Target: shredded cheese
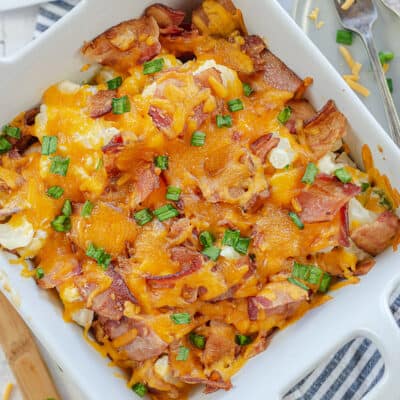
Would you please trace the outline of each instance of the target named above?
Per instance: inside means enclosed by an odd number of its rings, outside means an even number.
[[[363,96],[368,97],[370,93],[369,89],[364,86],[360,83],[359,84],[360,77],[359,75],[362,68],[362,64],[354,60],[354,59],[349,50],[343,46],[339,46],[339,50],[350,69],[352,73],[351,75],[347,74],[344,74],[343,77],[347,84],[355,91]]]
[[[315,25],[317,29],[319,29],[326,23],[323,21],[318,21],[319,13],[320,13],[320,9],[317,7],[311,11],[311,12],[308,17],[315,22]]]
[[[347,0],[341,5],[341,9],[343,10],[347,10],[354,4],[355,0]]]
[[[12,391],[14,386],[12,382],[8,383],[3,393],[3,395],[2,399],[5,400],[10,400]]]
[[[359,83],[351,79],[345,79],[346,83],[355,91],[360,94],[366,97],[367,97],[370,95],[370,91],[366,87]]]

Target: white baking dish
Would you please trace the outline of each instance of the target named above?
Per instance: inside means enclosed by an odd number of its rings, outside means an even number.
[[[369,395],[368,399],[395,400],[400,392],[400,332],[388,308],[388,298],[395,285],[400,282],[400,255],[389,250],[379,257],[376,267],[356,286],[347,287],[335,293],[335,300],[311,312],[303,319],[276,336],[268,350],[249,362],[233,380],[234,388],[229,392],[220,392],[207,396],[208,400],[217,399],[278,399],[302,376],[313,368],[318,362],[354,336],[363,335],[373,340],[383,355],[386,366],[384,378]],[[91,38],[117,22],[140,15],[144,8],[155,0],[134,1],[130,0],[83,0],[68,16],[21,52],[0,62],[0,123],[5,123],[21,110],[27,109],[39,102],[42,91],[52,83],[67,78],[78,81],[85,79],[85,74],[79,72],[82,62],[78,50],[83,41]],[[360,150],[363,143],[369,144],[379,168],[389,176],[394,186],[400,188],[400,152],[367,110],[317,49],[274,0],[236,0],[237,6],[242,9],[250,32],[264,35],[272,50],[302,77],[313,76],[316,80],[310,92],[310,100],[319,108],[331,97],[348,118],[354,132],[347,139],[356,160],[360,162]],[[21,303],[18,309],[33,330],[64,370],[68,371],[87,399],[102,400],[116,399],[123,400],[132,399],[134,395],[107,365],[108,360],[104,359],[82,340],[80,328],[62,321],[60,304],[47,292],[38,289],[32,280],[20,278],[19,267],[8,265],[6,256],[0,254],[0,270],[7,274],[12,286],[20,295]],[[189,0],[167,0],[166,4],[181,7]],[[194,399],[204,399],[205,395],[198,393]],[[382,146],[383,154],[378,151],[378,145]]]

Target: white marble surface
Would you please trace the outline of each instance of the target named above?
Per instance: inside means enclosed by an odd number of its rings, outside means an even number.
[[[1,12],[0,13],[0,58],[11,54],[17,51],[32,39],[35,25],[36,17],[39,5]],[[46,361],[50,371],[58,388],[62,400],[88,400],[83,398],[65,373],[63,373],[47,352],[44,345],[39,345],[43,356]],[[15,385],[15,379],[12,373],[8,367],[3,352],[0,347],[0,398],[8,382],[13,382]],[[18,388],[15,386],[10,400],[21,400],[22,398]],[[294,0],[279,0],[282,5],[289,11]],[[15,5],[19,4],[20,0],[15,0]],[[10,5],[13,2],[9,0]]]

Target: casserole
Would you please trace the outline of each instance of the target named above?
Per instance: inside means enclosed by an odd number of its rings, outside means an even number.
[[[357,141],[357,137],[355,135],[349,140],[347,140],[351,143],[353,139],[353,148],[356,152],[353,156],[357,157],[357,150],[360,151],[360,144],[365,140],[361,140]],[[287,44],[283,43],[279,43],[277,42],[278,47],[277,48],[277,52],[286,62],[285,55],[285,51],[287,51]],[[338,104],[341,109],[346,109],[347,111],[345,100],[342,100],[343,104],[340,103],[341,98],[342,96],[341,95],[337,96],[333,96],[331,93],[329,97],[334,97]],[[260,32],[268,34],[268,32],[266,32],[258,27],[256,22],[253,26],[249,25],[249,29],[256,32]],[[277,386],[276,390],[271,387],[272,388],[268,388],[268,394],[273,397],[275,393],[279,393],[275,390],[281,391],[283,389]],[[235,393],[230,393],[226,394],[227,398],[236,398],[234,397],[240,395],[240,390],[242,390],[238,388],[238,389],[233,392]],[[242,8],[244,13],[249,17],[249,13],[251,16],[251,13],[255,11],[254,9],[247,10],[246,7],[241,7],[242,6],[240,3],[237,5]],[[320,74],[316,73],[312,75],[319,76],[319,81],[323,82],[325,81],[325,77],[323,72],[319,73]],[[315,100],[311,99],[312,102],[318,106],[323,104],[319,104],[323,101],[323,98],[316,98]],[[252,389],[254,392],[253,398],[256,395],[257,397],[256,390],[260,390],[264,389],[260,387],[255,387],[258,385],[251,385]],[[301,75],[306,75],[306,72],[301,70],[301,68],[296,68],[297,66],[293,63],[293,67],[297,72],[298,70]],[[244,380],[246,380],[248,384],[250,380],[254,379],[255,375],[251,375],[251,373],[248,369],[248,372],[249,376]],[[386,157],[390,156],[390,150],[389,148],[384,150],[385,151]],[[300,361],[300,358],[296,363],[298,367],[300,363],[304,362],[303,357]],[[271,6],[273,11],[274,9],[278,16],[279,14],[279,8],[275,10],[274,6]],[[90,34],[85,36],[85,37],[89,37],[94,36],[94,32],[90,32]],[[87,8],[87,3],[83,3],[85,4],[81,7],[84,11],[86,6]],[[323,92],[321,88],[320,87],[317,93],[321,94]],[[282,46],[283,50],[282,54],[280,54],[279,50]],[[12,92],[6,89],[8,88],[5,88],[5,92],[11,93]],[[292,366],[294,363],[287,362],[288,365]],[[323,342],[324,341],[321,341],[317,344],[320,346]],[[273,43],[272,45],[272,50],[275,50]],[[61,80],[61,75],[58,79],[56,78],[55,80]],[[298,332],[296,336],[296,340],[298,340]],[[383,137],[382,136],[383,144],[385,139],[384,137]],[[372,140],[370,143],[373,150]],[[41,55],[36,52],[36,56]],[[350,116],[351,121],[353,121],[352,117]],[[21,310],[25,307],[22,305]],[[123,8],[123,4],[121,4],[121,8]],[[311,71],[307,71],[308,75]],[[337,87],[341,87],[344,85],[340,85]],[[110,393],[110,390],[108,390],[107,393]],[[105,27],[101,27],[100,30],[104,28]],[[274,36],[271,34],[267,36]],[[26,104],[26,109],[28,106],[28,104]],[[383,171],[386,172],[384,168],[383,167]],[[261,390],[260,395],[263,393]],[[139,13],[135,12],[135,15]],[[65,74],[64,72],[63,76],[64,78]],[[20,74],[16,74],[17,77]],[[397,182],[394,179],[393,182]],[[75,345],[73,349],[76,349]],[[383,354],[385,358],[385,353],[383,353]],[[97,398],[101,398],[101,395]],[[334,86],[330,85],[330,86],[335,87],[337,86]],[[390,174],[388,175],[392,178]],[[386,257],[390,257],[389,255]],[[15,68],[14,71],[12,72],[15,72]],[[111,25],[111,23],[108,24]],[[23,107],[23,105],[20,106]],[[276,383],[275,380],[274,383]],[[296,359],[297,361],[297,356]]]

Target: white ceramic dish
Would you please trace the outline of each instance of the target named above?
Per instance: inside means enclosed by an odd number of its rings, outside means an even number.
[[[0,12],[4,11],[13,10],[19,8],[31,6],[37,4],[42,3],[45,1],[43,0],[1,0],[0,7]]]
[[[336,42],[336,29],[343,29],[340,22],[332,0],[327,1],[313,0],[294,0],[292,15],[298,24],[341,74],[350,74],[349,68],[338,50],[339,46]],[[393,78],[394,86],[393,98],[400,112],[400,41],[392,39],[400,36],[400,18],[383,5],[382,1],[375,1],[379,15],[373,29],[376,45],[379,51],[393,51],[397,57],[390,63],[390,68],[387,76]],[[360,75],[360,82],[370,89],[371,95],[367,97],[359,96],[363,102],[383,127],[387,130],[387,121],[380,92],[375,79],[365,47],[358,35],[353,34],[353,45],[348,47],[355,59],[364,65]],[[317,7],[320,9],[318,20],[325,21],[324,27],[317,29],[314,21],[308,17],[312,10]]]
[[[325,357],[353,337],[363,335],[373,340],[383,355],[386,366],[384,377],[368,396],[368,400],[373,399],[396,400],[400,391],[398,372],[400,368],[400,333],[389,309],[388,298],[393,289],[400,281],[400,255],[389,250],[378,257],[377,265],[357,286],[347,287],[334,293],[335,300],[311,312],[304,318],[276,336],[268,350],[249,362],[233,380],[234,388],[228,392],[219,392],[206,396],[198,392],[194,400],[207,399],[235,400],[243,398],[276,400],[280,398],[301,376],[310,371]],[[82,63],[78,50],[83,41],[91,38],[117,22],[139,15],[153,0],[134,1],[130,0],[84,0],[59,23],[21,52],[0,62],[0,123],[5,123],[21,110],[29,108],[40,100],[40,95],[49,84],[67,78],[81,82],[86,76],[79,71]],[[334,69],[284,10],[274,0],[236,0],[237,6],[243,10],[249,31],[266,36],[272,50],[301,76],[315,76],[315,82],[309,94],[314,106],[319,107],[332,97],[349,119],[353,132],[346,138],[356,160],[360,161],[361,143],[369,143],[379,169],[388,175],[395,186],[400,188],[400,152],[358,98],[346,85]],[[19,267],[9,265],[5,254],[0,254],[0,270],[7,274],[12,286],[21,298],[19,311],[62,368],[68,372],[82,391],[86,399],[101,400],[112,399],[127,400],[134,396],[107,366],[107,361],[82,340],[80,328],[64,323],[61,317],[61,306],[49,293],[38,289],[32,280],[20,278]],[[167,0],[166,4],[183,7],[189,0]],[[378,151],[378,145],[382,146],[383,154]]]

